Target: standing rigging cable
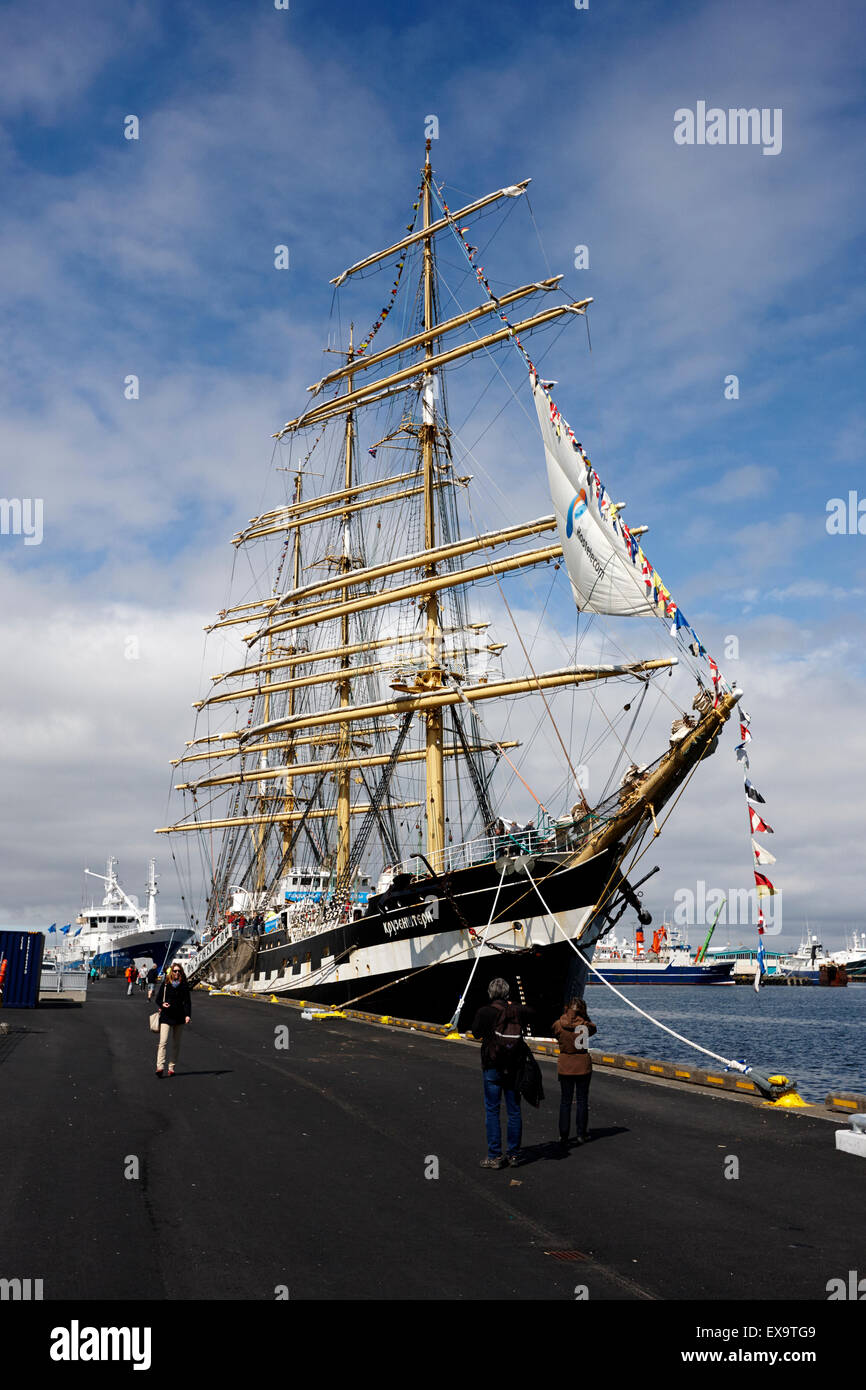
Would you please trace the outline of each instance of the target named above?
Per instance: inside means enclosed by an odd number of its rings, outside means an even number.
[[[346,869],[335,884],[331,900],[332,907],[342,911],[348,900],[353,877],[361,858],[385,797],[404,742],[414,717],[414,711],[410,710],[405,715],[389,760],[384,769],[360,828],[353,842]]]
[[[486,786],[482,782],[472,754],[467,744],[463,727],[456,706],[451,706],[451,715],[453,726],[458,738],[466,760],[484,826],[489,828],[494,818],[493,812],[487,794]]]

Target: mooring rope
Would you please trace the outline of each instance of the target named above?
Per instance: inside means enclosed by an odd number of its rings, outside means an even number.
[[[451,1020],[449,1024],[449,1028],[456,1029],[458,1021],[472,982],[477,967],[480,962],[486,940],[487,934],[493,921],[508,863],[507,859],[503,859],[503,864],[490,915],[487,923],[467,982]]]
[[[553,923],[562,933],[566,940],[586,967],[619,998],[631,1008],[655,1025],[685,1044],[723,1064],[730,1069],[745,1073],[751,1072],[751,1067],[743,1062],[728,1059],[689,1039],[656,1019],[616,989],[584,955],[563,929],[548,906],[532,876],[527,863],[523,867],[546,913]]]

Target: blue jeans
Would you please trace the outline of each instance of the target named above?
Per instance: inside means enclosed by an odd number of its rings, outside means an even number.
[[[504,1090],[507,1112],[507,1152],[509,1156],[515,1155],[519,1149],[522,1135],[522,1119],[519,1094],[514,1088],[514,1077],[503,1075],[497,1068],[482,1070],[488,1152],[490,1158],[502,1157],[500,1110],[501,1095]]]

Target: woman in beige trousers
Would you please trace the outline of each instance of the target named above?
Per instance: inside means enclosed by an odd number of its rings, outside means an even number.
[[[171,1078],[175,1073],[175,1068],[179,1055],[183,1027],[191,1021],[191,991],[181,966],[174,964],[157,990],[154,1002],[160,1017],[159,1040],[156,1068],[156,1074],[160,1079],[164,1073],[167,1049],[169,1056],[167,1076]]]

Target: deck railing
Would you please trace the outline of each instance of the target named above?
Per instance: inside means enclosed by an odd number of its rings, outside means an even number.
[[[557,833],[554,827],[532,828],[506,830],[503,834],[483,836],[460,844],[447,846],[433,857],[418,854],[407,858],[391,868],[394,874],[410,874],[416,878],[429,874],[428,861],[436,873],[448,873],[494,860],[504,855],[533,854],[557,849]]]

